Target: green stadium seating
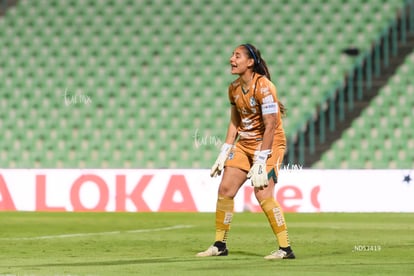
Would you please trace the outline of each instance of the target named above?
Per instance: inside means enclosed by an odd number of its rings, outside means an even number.
[[[197,129],[203,137],[223,139],[228,123],[227,85],[236,77],[229,74],[228,60],[235,46],[248,41],[257,45],[268,63],[281,100],[289,110],[284,123],[287,135],[292,136],[314,112],[332,88],[354,64],[355,60],[340,53],[351,44],[366,51],[403,5],[404,1],[334,1],[268,1],[264,4],[259,1],[238,0],[236,5],[232,0],[194,1],[111,1],[52,1],[41,0],[37,1],[20,1],[0,19],[0,36],[4,45],[0,50],[0,90],[2,94],[0,113],[1,128],[6,130],[6,138],[1,142],[0,153],[4,167],[38,167],[67,168],[76,167],[203,168],[211,166],[220,145],[211,142],[196,149],[193,136]],[[85,97],[69,104],[65,100],[65,91],[72,96],[89,97],[92,102],[85,104]],[[412,124],[411,111],[404,111],[405,124]],[[9,143],[21,145],[10,150]],[[24,136],[29,130],[34,137]],[[341,158],[331,153],[329,158]]]
[[[413,135],[414,122],[413,118],[414,114],[414,81],[412,77],[414,70],[414,51],[406,59],[403,65],[399,67],[396,73],[363,113],[342,136],[340,140],[336,141],[330,150],[324,154],[319,162],[313,166],[317,168],[352,168],[359,169],[364,168],[387,169],[412,169],[414,166],[414,133]],[[356,161],[352,152],[357,154]]]

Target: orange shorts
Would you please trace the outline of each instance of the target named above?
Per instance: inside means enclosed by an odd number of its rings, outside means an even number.
[[[238,168],[247,172],[249,171],[253,164],[255,152],[260,150],[261,146],[261,143],[249,143],[238,141],[231,151],[228,158],[225,163],[225,166],[231,167]],[[277,180],[278,171],[282,164],[285,151],[285,145],[277,145],[272,148],[271,154],[268,158],[266,163],[268,178],[272,178],[276,184]]]

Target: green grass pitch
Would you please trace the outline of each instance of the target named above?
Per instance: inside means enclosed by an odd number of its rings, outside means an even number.
[[[275,239],[264,215],[260,213],[235,213],[228,241],[229,257],[201,258],[194,257],[197,252],[206,249],[214,240],[214,213],[58,213],[0,212],[0,275],[250,275],[414,275],[414,213],[375,213],[371,214],[357,213],[346,213],[286,214],[290,237],[297,259],[291,260],[267,261],[262,258],[276,248]]]

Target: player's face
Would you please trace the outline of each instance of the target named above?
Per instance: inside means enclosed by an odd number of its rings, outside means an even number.
[[[243,46],[239,46],[234,50],[232,55],[230,59],[231,71],[232,74],[235,74],[242,75],[253,66],[254,62],[254,60],[248,56],[246,50]]]

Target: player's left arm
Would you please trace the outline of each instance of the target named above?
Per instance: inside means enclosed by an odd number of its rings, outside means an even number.
[[[264,131],[262,144],[261,149],[261,151],[267,150],[271,151],[273,143],[274,135],[276,127],[277,117],[277,113],[272,113],[268,114],[262,115],[264,126]]]
[[[261,151],[267,150],[271,151],[273,143],[274,135],[277,124],[278,115],[279,109],[277,98],[277,94],[276,87],[270,82],[260,82],[260,85],[264,84],[260,88],[261,93],[257,93],[258,98],[257,100],[261,106],[261,110],[264,129]]]
[[[266,162],[268,158],[271,153],[276,125],[277,122],[278,108],[274,86],[262,87],[259,91],[261,92],[260,97],[256,99],[259,104],[261,104],[262,117],[264,128],[263,138],[260,151],[255,153],[255,158],[254,163],[252,167],[247,175],[247,177],[251,179],[252,185],[256,188],[261,189],[268,186],[268,177],[266,169]]]

